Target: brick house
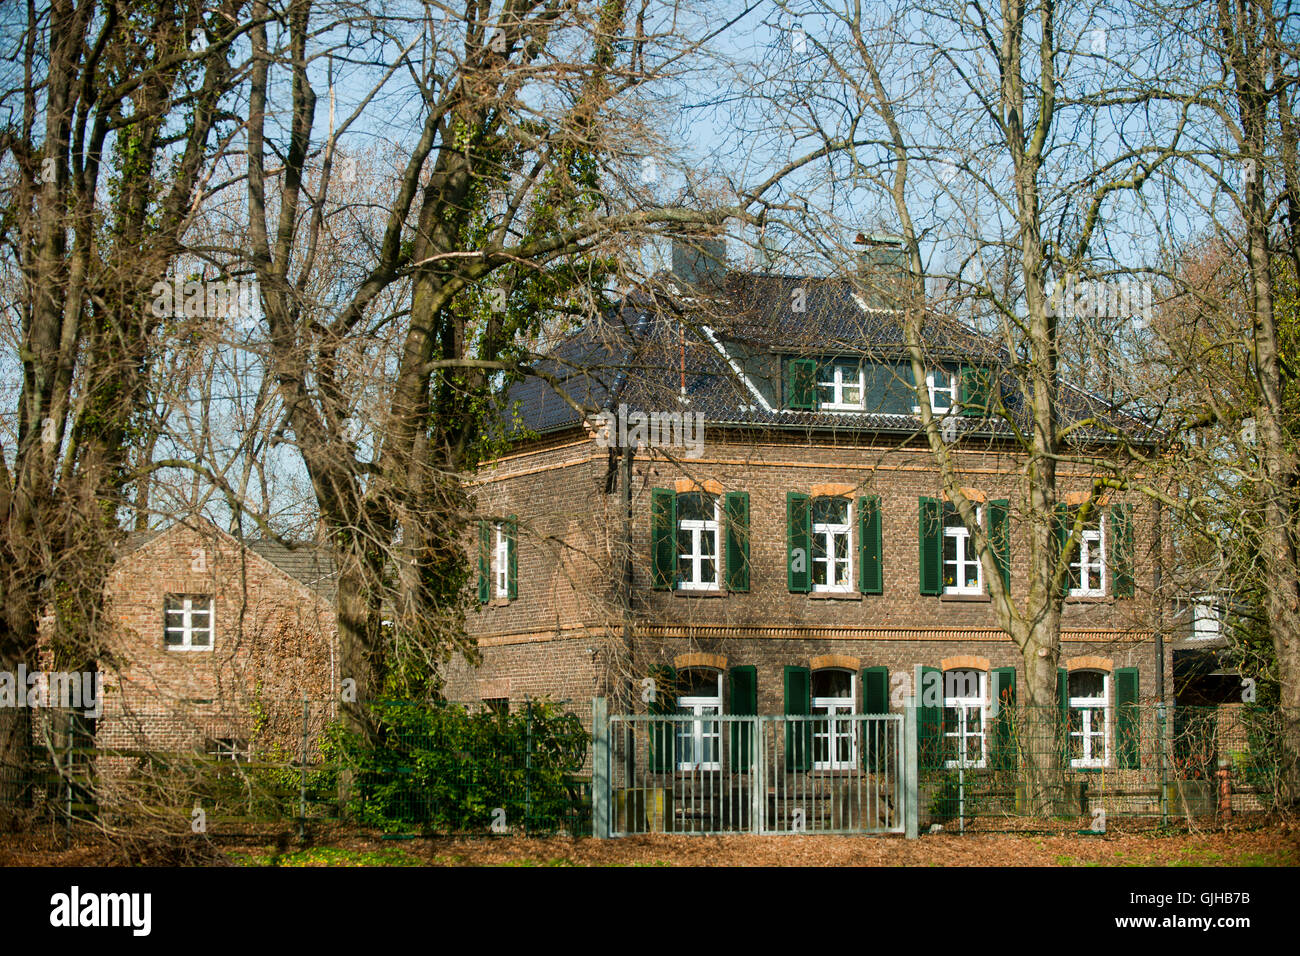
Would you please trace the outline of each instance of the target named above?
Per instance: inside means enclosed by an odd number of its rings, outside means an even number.
[[[991,745],[978,718],[995,687],[1013,699],[1022,656],[999,626],[967,530],[944,495],[932,455],[921,436],[894,296],[902,269],[888,245],[870,245],[858,276],[817,279],[710,269],[726,252],[715,240],[694,257],[684,245],[674,250],[674,288],[630,296],[619,311],[569,337],[547,370],[560,385],[530,379],[510,391],[511,412],[523,426],[508,451],[472,478],[478,499],[479,613],[469,622],[482,662],[455,659],[447,677],[448,697],[513,707],[534,696],[561,697],[586,714],[592,695],[607,695],[612,711],[644,709],[638,690],[648,675],[667,682],[682,713],[819,714],[896,712],[915,674],[932,669],[962,678],[963,697],[943,701],[961,722],[953,731],[982,756]],[[1158,661],[1152,626],[1156,515],[1146,501],[1113,497],[1096,501],[1095,515],[1073,557],[1063,613],[1059,698],[1078,724],[1074,767],[1102,766],[1124,749],[1119,709],[1155,697],[1162,668],[1168,687],[1169,655]],[[936,317],[927,323],[928,390],[934,412],[943,413],[966,494],[995,541],[1015,599],[1026,585],[1029,548],[1015,507],[1023,454],[1009,433],[1019,409],[1005,354],[973,328]],[[1141,443],[1144,426],[1081,391],[1066,387],[1060,401],[1068,420],[1096,417]],[[1062,465],[1063,515],[1089,498],[1093,475]],[[1075,436],[1101,454],[1113,453],[1103,429]]]
[[[177,521],[164,530],[133,535],[111,571],[106,586],[106,615],[111,625],[109,643],[101,657],[104,703],[96,728],[97,747],[124,750],[199,751],[232,756],[277,745],[297,753],[302,735],[302,699],[310,698],[312,740],[333,715],[331,688],[337,685],[332,564],[318,548],[290,549],[268,540],[241,542],[202,518]]]

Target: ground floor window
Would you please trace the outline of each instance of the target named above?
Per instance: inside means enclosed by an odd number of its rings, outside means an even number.
[[[1070,672],[1068,679],[1068,745],[1071,768],[1105,767],[1109,761],[1109,716],[1107,676],[1101,671],[1080,671]]]
[[[987,754],[986,725],[988,693],[987,672],[968,669],[948,670],[944,674],[944,732],[948,767],[975,769],[985,767]]]
[[[812,672],[811,715],[826,719],[813,721],[813,768],[820,770],[848,769],[857,766],[856,724],[851,720],[842,719],[855,713],[855,677],[850,671],[827,669]]]
[[[685,671],[679,679],[682,692],[677,696],[677,713],[697,719],[677,722],[677,769],[685,771],[719,770],[721,766],[721,738],[719,721],[707,719],[720,715],[722,708],[721,671]]]

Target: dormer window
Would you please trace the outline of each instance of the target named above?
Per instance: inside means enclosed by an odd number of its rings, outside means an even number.
[[[960,378],[957,373],[945,370],[931,370],[926,373],[926,382],[931,412],[937,415],[943,415],[957,410],[960,396]],[[920,407],[913,406],[913,414],[920,414]]]
[[[864,396],[865,392],[863,367],[859,364],[844,362],[835,362],[820,366],[818,377],[818,394],[820,409],[827,410],[864,411],[865,407]]]

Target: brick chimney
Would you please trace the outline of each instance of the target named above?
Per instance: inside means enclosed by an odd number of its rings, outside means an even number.
[[[858,256],[858,278],[863,299],[870,308],[902,310],[910,290],[911,276],[907,255],[900,237],[859,234],[853,243],[862,248]]]

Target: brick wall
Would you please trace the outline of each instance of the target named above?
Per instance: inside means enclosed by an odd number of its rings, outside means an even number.
[[[516,681],[566,697],[630,693],[627,686],[654,665],[691,651],[725,654],[729,662],[759,665],[760,703],[767,712],[780,712],[781,669],[829,653],[850,655],[866,666],[887,665],[891,672],[967,652],[989,657],[991,666],[1020,666],[1020,654],[999,627],[989,598],[956,599],[919,594],[918,498],[943,496],[928,449],[884,441],[785,432],[740,437],[712,430],[701,457],[690,461],[638,456],[632,484],[635,637],[631,659],[624,648],[617,592],[623,501],[620,490],[608,495],[609,453],[573,433],[521,450],[480,475],[479,514],[517,514],[519,599],[483,609],[469,621],[483,657],[479,668],[460,662],[449,671],[449,695],[463,699],[507,695],[480,693],[480,683],[509,677],[511,700],[522,700]],[[750,494],[751,587],[749,593],[656,591],[650,587],[650,489],[671,488],[682,477]],[[879,495],[883,520],[884,594],[826,596],[788,592],[786,578],[786,493],[827,484],[848,485],[854,495]],[[1107,567],[1107,598],[1068,598],[1062,613],[1063,657],[1097,655],[1141,670],[1141,696],[1151,695],[1156,685],[1152,629],[1152,507],[1140,499],[1127,499],[1133,506],[1135,597],[1114,599],[1112,571]],[[1024,598],[1029,566],[1029,535],[1016,503],[1024,497],[1021,456],[1007,450],[976,448],[958,454],[961,485],[988,498],[1010,501],[1012,599]],[[1091,476],[1061,471],[1061,493],[1087,491]],[[589,666],[592,647],[601,664]]]
[[[211,526],[177,524],[121,559],[109,576],[107,617],[113,624],[112,649],[104,664],[105,705],[97,736],[100,747],[193,750],[209,738],[228,737],[249,740],[254,734],[254,713],[263,714],[260,744],[278,743],[296,752],[301,742],[303,695],[312,699],[312,737],[330,715],[324,703],[332,698],[334,609],[308,588]],[[212,649],[184,651],[168,649],[164,641],[164,600],[169,593],[215,596]]]

